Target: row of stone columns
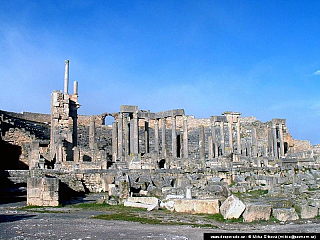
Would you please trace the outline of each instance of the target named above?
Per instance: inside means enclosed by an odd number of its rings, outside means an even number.
[[[285,156],[284,147],[284,138],[283,136],[284,124],[278,123],[280,124],[272,123],[271,126],[271,130],[269,126],[268,132],[269,136],[268,138],[269,148],[269,156],[273,157],[276,159],[278,159]]]
[[[127,160],[127,156],[131,154],[139,154],[139,122],[138,113],[133,113],[131,117],[130,114],[120,112],[118,116],[118,121],[113,123],[112,128],[112,151],[113,161],[116,161],[116,159],[123,159],[123,155]],[[158,118],[154,119],[155,143],[154,151],[160,155],[159,140],[159,120],[161,120],[161,139],[162,137],[161,155],[163,158],[167,157],[166,148],[166,118],[168,117],[164,117],[160,119]],[[175,158],[177,157],[177,141],[176,120],[176,116],[171,116],[172,122],[172,157]],[[147,117],[144,118],[144,125],[145,153],[150,153],[150,144],[149,127],[149,123],[150,119]],[[188,139],[187,130],[187,122],[185,117],[184,124],[184,138],[185,146],[187,146],[187,137]],[[188,157],[187,156],[188,150],[184,148],[184,156]]]
[[[119,112],[118,121],[113,124],[112,153],[114,162],[117,159],[127,159],[127,156],[131,154],[139,154],[139,119],[137,113],[129,114]],[[209,158],[216,158],[226,154],[226,147],[224,133],[225,122],[228,126],[228,130],[230,153],[234,153],[241,154],[240,122],[230,122],[222,120],[216,120],[212,119],[211,124],[211,134],[208,138],[208,142]],[[166,150],[166,122],[168,117],[154,118],[154,151],[163,158],[168,157]],[[172,125],[171,132],[172,142],[171,144],[172,158],[178,158],[178,152],[177,135],[176,116],[170,116]],[[183,115],[183,133],[182,158],[188,158],[189,153],[188,144],[188,126],[187,117]],[[199,153],[200,159],[205,159],[205,139],[204,126],[199,126]],[[144,125],[145,153],[150,153],[149,124],[150,118],[146,117],[144,118]],[[257,146],[256,131],[252,129],[253,156],[256,156],[257,152]],[[236,138],[237,152],[234,151],[233,140],[233,132],[236,131]],[[161,121],[161,152],[160,149],[160,140],[159,121]]]

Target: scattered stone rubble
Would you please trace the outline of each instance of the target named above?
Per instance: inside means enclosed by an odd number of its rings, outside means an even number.
[[[105,192],[105,196],[98,202],[145,208],[149,210],[165,208],[171,211],[190,213],[221,214],[226,219],[243,217],[244,222],[269,220],[271,215],[280,221],[290,221],[300,218],[307,219],[319,216],[320,200],[320,176],[319,163],[320,145],[312,146],[309,141],[293,139],[286,125],[286,120],[276,118],[264,123],[253,117],[241,117],[241,113],[227,111],[218,116],[202,119],[187,115],[182,108],[154,113],[149,110],[139,110],[138,106],[122,105],[119,112],[90,116],[78,116],[78,83],[74,82],[73,94],[69,94],[69,61],[65,62],[64,91],[53,91],[51,98],[51,114],[0,112],[0,135],[1,175],[8,186],[27,181],[28,205],[55,206],[63,200],[64,192],[74,193]],[[105,125],[106,119],[113,119],[112,125]],[[251,196],[260,191],[261,196]]]

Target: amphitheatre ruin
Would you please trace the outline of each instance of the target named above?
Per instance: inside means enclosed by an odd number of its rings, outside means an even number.
[[[145,208],[150,211],[165,209],[173,212],[197,214],[221,214],[224,219],[241,219],[245,222],[268,221],[272,218],[282,222],[319,218],[320,198],[320,145],[312,145],[308,140],[297,140],[292,137],[286,124],[286,119],[271,118],[268,122],[262,122],[254,117],[242,117],[241,113],[226,111],[221,114],[200,118],[189,115],[182,109],[165,109],[159,113],[148,110],[142,110],[137,106],[123,105],[113,112],[90,116],[78,115],[79,104],[78,98],[78,83],[74,81],[72,93],[69,88],[69,61],[65,60],[64,91],[52,91],[51,100],[51,114],[44,114],[27,112],[17,113],[0,110],[0,119],[1,189],[13,188],[17,186],[24,186],[27,193],[27,204],[33,206],[56,206],[79,194],[102,193],[102,198],[98,201],[106,204]],[[112,125],[105,125],[107,116],[113,120]]]

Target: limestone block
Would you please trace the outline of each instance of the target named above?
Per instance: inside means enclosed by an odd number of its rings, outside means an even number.
[[[244,204],[240,199],[233,195],[231,195],[224,201],[220,208],[220,211],[224,218],[225,219],[239,218],[245,209],[245,205]]]
[[[268,205],[248,204],[243,214],[244,221],[247,222],[257,221],[261,220],[268,221],[270,218],[272,208],[271,205]]]
[[[316,217],[318,214],[318,208],[314,206],[304,205],[302,205],[301,208],[301,218],[304,219],[308,219]]]
[[[54,200],[46,201],[44,199],[42,207],[43,206],[58,206],[59,204],[60,203],[56,200]]]
[[[27,205],[30,206],[43,206],[43,201],[39,198],[27,198]]]
[[[166,196],[166,199],[183,199],[184,197],[184,195],[178,195],[170,194]]]
[[[41,194],[41,189],[37,188],[33,188],[33,189],[28,186],[27,193],[27,197],[30,198],[40,198]]]
[[[141,203],[145,204],[154,205],[158,205],[159,203],[159,202],[158,198],[154,197],[130,197],[126,200],[129,202]]]
[[[194,210],[194,206],[192,200],[182,199],[178,199],[180,200],[175,200],[174,203],[174,209],[176,212],[187,213],[187,212],[192,213]]]
[[[56,201],[59,199],[59,195],[58,192],[52,192],[46,191],[42,193],[42,200],[47,201]]]
[[[218,214],[219,212],[219,200],[217,199],[207,199],[205,200],[193,200],[194,206],[194,213],[201,214]]]
[[[137,202],[124,201],[124,206],[131,207],[144,208],[146,209],[151,206],[150,204],[146,204]]]
[[[294,208],[279,208],[277,209],[273,209],[272,214],[274,217],[280,221],[291,221],[299,219],[299,217]]]
[[[160,207],[162,208],[166,208],[168,210],[172,212],[173,210],[174,212],[174,207],[175,203],[174,200],[170,200],[168,201],[164,201],[160,203]]]

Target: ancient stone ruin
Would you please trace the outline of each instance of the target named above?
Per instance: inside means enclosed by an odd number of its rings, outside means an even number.
[[[286,119],[273,119],[264,123],[253,117],[241,117],[241,113],[227,111],[219,115],[201,119],[186,114],[183,109],[166,110],[161,112],[153,112],[149,110],[140,110],[138,106],[122,105],[120,111],[91,116],[78,115],[78,82],[73,83],[73,94],[69,94],[69,61],[65,61],[64,91],[53,91],[51,97],[51,114],[42,114],[26,112],[20,113],[0,111],[0,149],[2,184],[2,189],[11,186],[25,186],[28,181],[28,205],[56,205],[74,194],[92,192],[105,192],[104,201],[110,204],[123,203],[128,206],[139,206],[152,210],[160,207],[179,212],[221,214],[226,218],[237,218],[242,216],[245,221],[268,220],[272,214],[283,221],[317,216],[320,205],[320,178],[319,163],[320,145],[312,146],[309,141],[293,139],[286,124]],[[253,201],[249,196],[260,191],[261,196]],[[113,118],[112,125],[105,125],[105,118]],[[241,200],[234,194],[244,194]],[[297,208],[301,209],[299,217],[296,212]]]

